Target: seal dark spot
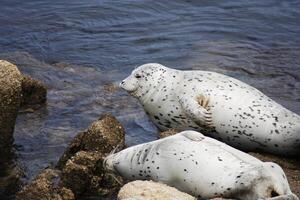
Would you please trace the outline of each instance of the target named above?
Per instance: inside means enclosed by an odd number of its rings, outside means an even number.
[[[276,197],[280,195],[274,190],[272,190],[271,193],[271,197]]]

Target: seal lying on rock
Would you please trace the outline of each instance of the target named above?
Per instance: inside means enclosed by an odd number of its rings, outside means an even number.
[[[162,130],[173,128],[181,130],[197,130],[237,148],[249,151],[253,151],[257,150],[284,155],[296,155],[300,153],[300,116],[290,111],[278,104],[258,90],[236,79],[218,73],[205,71],[182,71],[169,68],[159,64],[150,63],[141,66],[134,70],[130,76],[121,82],[120,86],[127,91],[134,97],[138,98],[153,122]]]
[[[251,156],[214,139],[207,137],[195,131],[185,131],[175,135],[151,142],[142,144],[128,148],[115,154],[110,155],[105,159],[104,163],[107,169],[115,172],[129,180],[152,180],[161,182],[202,199],[218,197],[230,198],[246,200],[252,200],[269,198],[272,199],[290,199],[296,200],[298,199],[291,191],[285,175],[281,167],[274,163],[268,162],[263,162]]]

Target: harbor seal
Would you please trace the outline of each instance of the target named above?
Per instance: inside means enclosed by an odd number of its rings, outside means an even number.
[[[300,116],[288,110],[271,99],[258,90],[238,80],[228,76],[213,72],[205,71],[184,71],[172,69],[156,63],[149,63],[141,66],[134,70],[132,74],[120,83],[120,87],[124,89],[139,100],[142,105],[151,119],[159,129],[166,130],[170,128],[174,128],[180,130],[197,130],[208,136],[215,138],[237,148],[247,151],[262,151],[276,154],[287,155],[296,155],[300,153]]]
[[[112,171],[120,175],[129,180],[151,180],[161,182],[202,199],[206,199],[218,197],[231,198],[244,200],[271,199],[294,199],[298,199],[291,191],[286,176],[281,167],[274,163],[261,161],[248,154],[233,148],[226,144],[204,135],[195,131],[185,131],[175,135],[151,142],[130,147],[115,154],[110,155],[104,159],[104,166],[108,171]]]

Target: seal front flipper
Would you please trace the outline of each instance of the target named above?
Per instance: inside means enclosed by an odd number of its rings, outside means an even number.
[[[190,97],[186,96],[178,97],[179,98],[179,102],[187,115],[192,118],[195,123],[200,125],[201,126],[209,127],[210,129],[213,125],[212,120],[212,114],[209,105],[209,98],[208,98],[203,95],[199,95],[194,99]]]

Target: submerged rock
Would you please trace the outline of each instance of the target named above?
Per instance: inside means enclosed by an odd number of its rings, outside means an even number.
[[[56,170],[49,169],[45,169],[28,185],[23,188],[20,192],[18,192],[16,196],[16,200],[75,200],[75,197],[72,191],[62,186],[60,178],[60,171]]]
[[[130,182],[123,186],[119,192],[118,196],[118,200],[171,200],[196,200],[196,198],[188,194],[182,192],[174,188],[161,183],[150,181],[132,181],[134,182]]]
[[[21,94],[22,86],[21,88],[22,81],[22,77],[20,72],[16,66],[4,60],[0,60],[0,171],[4,170],[6,166],[6,162],[11,158],[11,153],[13,141],[13,133],[16,119],[20,104],[21,100]]]
[[[22,95],[21,106],[31,106],[43,104],[46,102],[47,96],[47,90],[45,86],[41,81],[34,79],[29,76],[23,76],[22,81]]]
[[[116,148],[120,149],[124,148],[125,144],[125,132],[123,126],[118,121],[115,117],[110,114],[103,114],[99,119],[91,124],[87,131],[78,134],[72,141],[63,155],[60,159],[57,166],[61,170],[66,163],[66,161],[80,151],[95,151],[99,152],[103,154],[107,154]]]

